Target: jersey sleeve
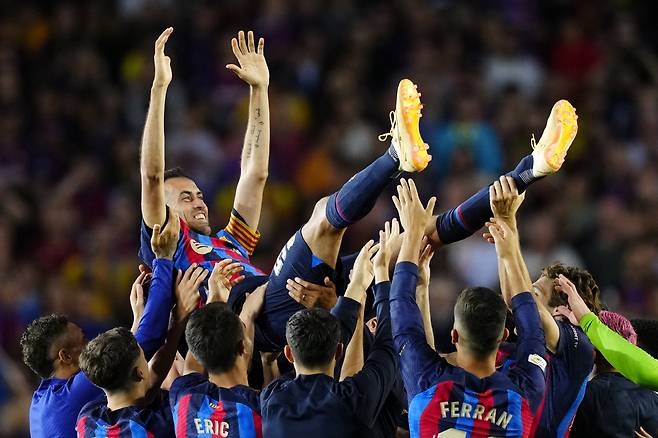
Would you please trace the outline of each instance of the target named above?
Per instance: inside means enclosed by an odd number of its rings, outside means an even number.
[[[654,391],[658,391],[658,360],[640,348],[632,344],[601,322],[595,314],[590,312],[581,319],[580,325],[591,342],[612,366],[624,376],[635,383]]]
[[[444,371],[446,363],[427,343],[421,313],[415,300],[415,294],[418,277],[418,268],[415,264],[408,262],[401,262],[396,265],[391,288],[390,305],[392,332],[395,347],[399,356],[400,368],[405,388],[407,392],[408,400],[412,400],[416,395],[432,386]]]
[[[527,291],[512,297],[512,308],[518,339],[514,365],[508,370],[508,376],[520,389],[529,403],[531,410],[535,413],[543,398],[545,390],[545,372],[547,364],[545,357],[546,353],[545,338],[538,310],[532,295]]]
[[[167,333],[169,321],[169,317],[173,303],[173,261],[165,259],[155,259],[153,263],[153,274],[149,289],[143,316],[140,321],[136,332],[135,337],[140,346],[143,349],[147,362],[155,353],[164,343]]]
[[[331,309],[331,313],[339,320],[341,327],[341,341],[346,348],[350,341],[356,328],[360,310],[360,303],[352,299],[342,296],[339,297],[335,306]]]
[[[245,256],[249,256],[252,255],[260,238],[260,232],[251,228],[244,220],[237,211],[233,208],[228,225],[218,234],[218,238],[231,236],[233,242],[238,244]]]
[[[148,266],[152,268],[155,255],[152,250],[150,242],[152,235],[152,229],[147,226],[142,218],[140,229],[140,246],[138,254],[139,258]]]
[[[373,426],[391,391],[397,371],[397,361],[391,331],[389,301],[390,283],[386,282],[375,285],[375,300],[374,305],[376,310],[378,323],[372,348],[366,359],[362,370],[355,375],[345,380],[338,385],[341,392],[341,399],[349,405],[359,421],[370,428]]]

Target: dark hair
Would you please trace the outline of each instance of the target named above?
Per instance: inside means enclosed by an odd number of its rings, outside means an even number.
[[[240,347],[244,337],[244,331],[243,324],[239,317],[231,309],[226,303],[215,302],[195,310],[191,315],[187,324],[185,332],[186,341],[190,350],[196,359],[211,373],[216,374],[226,372],[232,368],[240,351]]]
[[[99,335],[87,344],[80,356],[80,367],[92,383],[108,391],[114,391],[126,388],[129,384],[132,371],[140,355],[140,348],[134,336],[128,329],[121,327],[109,330]]]
[[[497,350],[504,329],[507,312],[507,307],[501,295],[490,289],[482,287],[466,288],[460,294],[454,308],[455,321],[462,330],[460,334],[460,339],[477,358],[484,358],[493,352]]]
[[[658,360],[658,320],[642,319],[632,319],[631,322],[637,335],[637,345]]]
[[[575,286],[579,294],[590,310],[597,314],[603,309],[600,290],[596,282],[590,273],[583,269],[572,266],[566,266],[558,262],[556,262],[542,269],[542,275],[552,279],[557,279],[561,274],[568,278]],[[551,296],[548,303],[549,307],[557,307],[561,305],[569,305],[565,296],[553,288]]]
[[[54,358],[50,357],[49,351],[58,338],[66,333],[69,321],[67,317],[63,315],[52,314],[37,319],[31,322],[21,337],[20,342],[22,349],[23,361],[30,369],[42,378],[47,378],[54,372]]]
[[[171,168],[164,171],[163,180],[165,181],[171,178],[175,178],[179,177],[191,179],[183,170],[181,167],[173,167],[175,168]]]
[[[340,327],[338,319],[325,309],[318,308],[300,310],[290,317],[286,326],[286,339],[292,350],[296,361],[308,367],[322,366],[328,364],[336,353],[336,349],[340,339]]]

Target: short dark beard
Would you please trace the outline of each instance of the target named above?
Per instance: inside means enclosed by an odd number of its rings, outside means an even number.
[[[551,292],[551,296],[549,297],[548,306],[550,308],[556,308],[560,306],[567,306],[568,302],[565,295],[553,289]]]

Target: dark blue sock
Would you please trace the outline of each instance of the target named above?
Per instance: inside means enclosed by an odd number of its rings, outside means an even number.
[[[390,152],[387,152],[345,183],[338,192],[331,195],[328,201],[326,209],[326,217],[330,224],[337,228],[344,228],[366,216],[374,206],[378,196],[385,188],[399,173],[399,163]]]
[[[492,216],[489,199],[489,185],[469,198],[457,207],[441,214],[437,218],[436,225],[439,236],[442,243],[447,244],[462,240],[468,237],[483,226],[486,221]],[[520,193],[524,192],[528,186],[539,179],[533,176],[532,172],[533,160],[532,155],[528,155],[522,159],[514,170],[506,174],[514,179]]]

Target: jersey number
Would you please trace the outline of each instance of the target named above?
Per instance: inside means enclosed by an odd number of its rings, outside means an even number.
[[[286,259],[288,250],[291,248],[295,241],[295,235],[293,235],[286,244],[277,258],[276,262],[274,266],[273,270],[276,276],[280,275],[281,270]]]

